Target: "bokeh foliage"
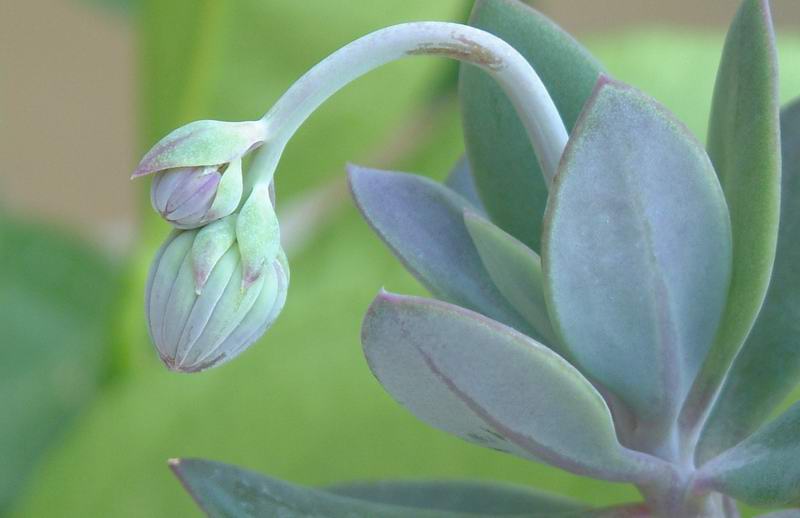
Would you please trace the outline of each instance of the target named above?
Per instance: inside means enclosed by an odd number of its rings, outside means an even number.
[[[485,478],[526,483],[602,505],[634,498],[631,487],[594,482],[469,445],[423,425],[390,399],[368,372],[359,345],[360,317],[380,286],[404,293],[423,293],[359,219],[350,203],[320,229],[319,238],[292,260],[292,280],[286,310],[273,329],[248,354],[220,369],[193,376],[171,374],[158,364],[146,336],[141,304],[145,267],[167,228],[149,214],[143,193],[143,237],[127,269],[124,292],[116,293],[113,270],[94,254],[80,249],[71,264],[69,289],[51,294],[47,277],[6,275],[0,282],[0,302],[14,310],[2,317],[19,326],[14,348],[5,347],[0,365],[0,370],[16,365],[3,379],[0,394],[25,394],[8,405],[12,413],[39,408],[36,418],[0,434],[0,459],[21,443],[32,453],[18,462],[21,470],[39,464],[34,478],[0,488],[0,499],[28,484],[13,516],[191,516],[200,514],[166,468],[166,458],[200,456],[236,464],[304,484],[322,484],[361,479],[421,477]],[[172,128],[196,118],[242,119],[258,117],[296,77],[331,51],[362,34],[388,24],[417,19],[463,20],[469,6],[461,0],[387,2],[373,10],[360,1],[144,0],[135,10],[139,30],[141,148],[145,149]],[[411,170],[441,179],[463,149],[456,104],[451,94],[455,81],[452,67],[434,59],[413,59],[379,70],[344,90],[313,116],[288,147],[277,177],[279,203],[341,175],[346,161]],[[589,39],[586,43],[613,76],[642,88],[675,111],[697,135],[703,136],[723,35],[658,30]],[[800,37],[782,34],[779,39],[785,100],[800,92],[800,71],[790,65],[800,59]],[[2,231],[4,271],[24,270],[33,266],[12,235],[39,236],[38,231],[9,222],[11,231]],[[47,398],[70,391],[49,390],[43,380],[63,366],[78,368],[78,396],[65,408]],[[70,257],[57,233],[35,238],[40,255]],[[69,420],[83,407],[110,371],[114,376],[78,419]],[[68,434],[51,448],[43,448],[62,424]],[[5,303],[11,297],[31,304],[30,309]],[[49,436],[34,440],[33,432],[45,429]],[[0,483],[8,477],[0,466]]]

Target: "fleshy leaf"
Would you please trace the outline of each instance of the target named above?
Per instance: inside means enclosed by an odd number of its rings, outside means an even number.
[[[467,201],[444,186],[429,179],[409,174],[381,171],[351,166],[349,173],[350,186],[354,199],[365,219],[413,275],[436,297],[479,312],[532,336],[535,332],[511,306],[497,289],[485,269],[463,222],[463,211],[471,206]]]
[[[783,110],[781,116],[782,164],[781,213],[777,249],[771,283],[762,309],[754,327],[737,357],[728,375],[701,437],[698,456],[701,462],[731,447],[752,433],[783,400],[800,381],[800,267],[800,243],[797,238],[800,233],[800,99]]]
[[[543,279],[540,259],[538,255],[512,236],[482,217],[470,212],[464,212],[464,221],[487,271],[498,289],[514,307],[531,325],[543,339],[548,346],[560,352],[561,348],[551,324],[544,296]]]
[[[465,65],[461,67],[459,91],[461,102],[466,149],[480,196],[493,222],[534,250],[539,251],[543,215],[547,198],[547,189],[528,136],[511,103],[498,85],[486,73],[474,67]],[[477,0],[469,24],[499,36],[513,46],[533,65],[553,99],[568,130],[572,128],[602,69],[590,54],[568,34],[548,19],[519,0]]]
[[[473,481],[382,481],[378,482],[346,483],[325,489],[335,494],[362,500],[414,508],[473,513],[478,514],[483,513],[495,516],[503,515],[550,516],[557,514],[586,510],[587,504],[560,496],[516,485]]]
[[[198,459],[183,459],[170,461],[171,467],[187,490],[205,513],[211,518],[256,518],[278,516],[310,516],[322,518],[367,518],[371,517],[406,518],[413,516],[423,518],[454,518],[479,515],[430,510],[413,509],[358,500],[316,489],[299,486],[236,467],[216,462]]]
[[[485,209],[479,197],[472,171],[466,156],[462,156],[457,162],[449,174],[445,182],[445,185],[471,203],[475,211],[482,215],[486,214]]]
[[[261,124],[255,121],[243,122],[230,122],[210,120],[199,120],[176,129],[160,140],[143,158],[133,173],[132,179],[166,169],[180,167],[222,165],[242,157],[247,151],[263,142],[263,129]]]
[[[777,74],[777,56],[768,0],[744,0],[729,30],[717,75],[708,134],[708,152],[721,183],[730,212],[733,241],[733,266],[728,300],[718,334],[681,413],[681,428],[694,431],[705,415],[736,355],[750,332],[764,300],[769,284],[775,256],[779,219],[781,168]]]
[[[796,403],[785,413],[766,425],[743,442],[707,463],[700,471],[697,484],[701,489],[710,488],[725,493],[751,505],[768,505],[772,506],[800,504],[800,417],[800,403]]]
[[[714,336],[725,301],[730,272],[731,252],[729,221],[723,195],[707,155],[698,142],[665,108],[632,87],[604,79],[600,82],[573,133],[561,163],[548,205],[542,255],[546,293],[553,325],[573,359],[582,370],[628,403],[651,440],[673,420]]]
[[[619,444],[608,408],[601,396],[577,370],[551,350],[514,330],[463,308],[434,300],[395,295],[382,292],[376,298],[365,317],[362,329],[362,343],[370,368],[387,391],[421,420],[473,443],[533,460],[544,461],[572,472],[609,480],[627,481],[649,479],[657,475],[659,463],[649,456],[626,449]]]

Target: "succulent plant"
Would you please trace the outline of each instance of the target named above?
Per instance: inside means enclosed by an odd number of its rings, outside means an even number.
[[[285,144],[308,115],[337,89],[376,66],[407,55],[434,54],[462,60],[460,86],[466,152],[444,184],[410,174],[352,166],[348,172],[353,199],[370,225],[434,299],[380,292],[365,315],[361,341],[369,367],[390,395],[426,423],[476,444],[601,480],[635,484],[643,501],[606,509],[522,487],[472,482],[374,482],[315,489],[303,488],[223,464],[193,459],[173,461],[171,466],[203,509],[211,516],[442,517],[469,516],[582,516],[738,517],[737,501],[758,506],[800,506],[800,402],[775,415],[800,378],[800,251],[800,100],[779,112],[775,42],[767,0],[744,0],[728,33],[718,73],[706,148],[663,106],[640,91],[609,77],[585,49],[548,19],[518,0],[477,0],[468,26],[434,22],[404,24],[374,32],[337,51],[302,77],[261,120],[249,123],[199,122],[175,131],[146,156],[136,174],[164,174],[154,185],[154,205],[158,210],[174,197],[198,200],[196,230],[176,230],[155,259],[148,295],[151,335],[168,367],[192,372],[236,357],[266,330],[281,310],[289,277],[269,188]],[[229,169],[251,150],[255,154],[246,173],[247,194],[234,210],[203,216],[215,202],[206,183],[193,177],[167,189],[168,174],[198,175],[198,168]],[[799,516],[800,511],[784,510],[771,516]]]

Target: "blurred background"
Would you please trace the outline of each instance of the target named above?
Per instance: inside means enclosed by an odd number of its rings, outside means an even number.
[[[603,505],[636,498],[633,488],[590,481],[472,446],[421,424],[384,394],[361,358],[358,334],[362,314],[380,286],[406,293],[423,293],[358,217],[343,186],[345,161],[416,172],[442,179],[463,150],[455,93],[457,66],[435,59],[414,59],[384,67],[339,93],[311,118],[288,147],[277,177],[278,206],[291,239],[292,285],[284,314],[261,342],[235,362],[200,375],[170,374],[159,364],[146,335],[143,311],[144,276],[151,256],[168,229],[149,211],[148,180],[127,180],[140,154],[175,126],[200,118],[239,120],[259,117],[294,79],[327,54],[368,31],[397,22],[426,19],[463,21],[468,16],[471,0],[417,0],[365,2],[354,0],[1,0],[0,7],[0,337],[0,517],[170,517],[200,515],[166,467],[168,457],[196,456],[229,462],[309,485],[356,479],[423,477],[490,478],[531,484]],[[646,90],[674,111],[702,138],[724,32],[738,1],[536,0],[536,6],[572,32],[596,54],[614,76]],[[784,101],[800,94],[800,4],[794,0],[772,0],[782,67],[781,88]]]

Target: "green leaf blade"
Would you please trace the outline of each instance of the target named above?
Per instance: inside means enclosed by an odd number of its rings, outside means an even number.
[[[479,445],[533,460],[544,461],[572,472],[615,481],[641,480],[656,476],[661,466],[655,459],[623,448],[618,442],[609,410],[601,396],[577,370],[549,349],[503,325],[460,307],[428,299],[401,296],[382,292],[376,298],[365,317],[362,329],[362,344],[370,368],[389,394],[419,418],[431,425]]]
[[[675,118],[652,99],[621,83],[602,80],[567,145],[548,205],[542,257],[545,276],[545,292],[554,326],[577,366],[627,403],[634,412],[649,441],[658,441],[676,416],[679,406],[713,339],[724,305],[729,280],[731,251],[729,222],[722,192],[704,149]]]
[[[771,283],[762,309],[752,331],[732,366],[703,431],[698,446],[698,459],[702,462],[733,446],[753,432],[783,400],[800,381],[800,277],[800,244],[797,238],[800,227],[800,99],[783,110],[781,115],[782,163],[781,215],[775,263]]]
[[[761,506],[800,505],[800,440],[800,403],[796,403],[785,413],[766,425],[743,442],[703,466],[698,476],[698,485],[720,491],[752,505]]]
[[[493,222],[535,251],[539,250],[542,219],[547,199],[547,189],[527,134],[511,104],[498,85],[482,71],[470,66],[462,66],[459,87],[466,149],[481,198]],[[553,99],[568,130],[572,128],[602,69],[587,51],[569,35],[544,16],[518,0],[477,0],[469,24],[501,37],[519,51],[533,65]]]
[[[461,513],[406,508],[363,501],[337,495],[321,490],[299,486],[236,467],[216,462],[198,459],[171,460],[170,466],[190,494],[210,518],[257,518],[271,516],[310,516],[322,518],[365,518],[379,516],[390,518],[403,518],[414,515],[423,518],[456,518],[466,516]]]
[[[544,295],[541,261],[538,255],[512,236],[482,217],[468,211],[464,215],[464,221],[486,269],[498,289],[515,308],[533,327],[544,340],[545,344],[561,353],[559,342],[551,325]]]
[[[733,265],[729,297],[719,332],[681,414],[681,427],[687,430],[695,430],[703,419],[736,355],[750,332],[766,295],[774,262],[779,224],[781,171],[777,74],[777,56],[768,0],[744,0],[729,30],[718,72],[712,104],[708,138],[708,152],[721,183],[730,212],[733,241]]]
[[[587,509],[586,504],[568,498],[539,491],[524,486],[491,482],[463,481],[381,481],[377,482],[346,483],[327,488],[329,492],[357,499],[407,507],[473,513],[478,514],[503,515],[550,516],[554,513],[562,513],[580,511]]]
[[[493,284],[481,261],[464,224],[463,211],[471,207],[469,202],[446,187],[427,178],[409,174],[369,169],[353,166],[349,172],[350,187],[355,201],[364,218],[410,272],[436,297],[479,312],[527,334],[534,335],[534,330],[511,306]]]

